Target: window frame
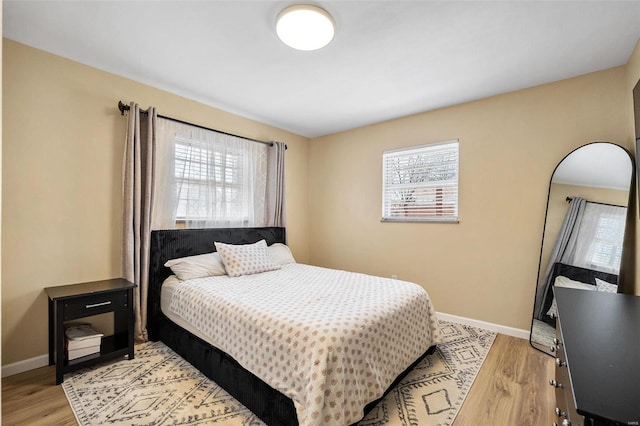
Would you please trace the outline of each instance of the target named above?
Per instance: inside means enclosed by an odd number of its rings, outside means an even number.
[[[459,138],[450,140],[426,144],[383,151],[382,160],[382,215],[381,222],[412,222],[445,223],[459,223],[459,185],[460,163],[460,147]],[[445,215],[436,215],[432,214],[419,216],[400,216],[388,215],[389,207],[388,202],[389,186],[394,186],[388,183],[387,174],[389,157],[400,157],[403,152],[409,157],[411,155],[428,155],[430,151],[434,154],[438,147],[442,147],[444,145],[455,145],[455,161],[455,178],[443,180],[449,188],[453,188],[454,197],[453,195],[454,202],[452,206],[453,210],[453,214]],[[432,185],[422,185],[423,189],[429,186],[436,188]],[[438,180],[430,180],[427,182],[438,182]]]
[[[244,164],[240,161],[234,167],[229,165],[228,157],[236,156],[239,159],[242,155],[239,149],[227,147],[221,148],[215,146],[211,147],[201,141],[192,139],[182,136],[176,136],[174,140],[173,156],[174,170],[174,178],[176,182],[176,192],[181,187],[180,183],[196,185],[209,186],[212,182],[215,187],[221,186],[223,191],[226,187],[241,190],[244,188],[242,176]],[[214,167],[220,167],[220,177],[218,178],[216,173],[207,179],[198,179],[190,177],[186,177],[182,178],[178,176],[178,162],[182,161],[186,163],[190,162],[188,158],[180,158],[177,154],[178,146],[181,145],[187,149],[193,149],[195,144],[201,145],[195,148],[206,152],[212,159],[218,154],[222,157],[220,165],[216,164],[216,159],[211,163],[199,160],[194,161],[203,166]],[[179,194],[176,194],[176,223],[185,223],[191,221],[213,220],[205,216],[181,216],[178,214],[180,203],[182,199]],[[240,220],[247,224],[249,215],[248,211],[244,211],[244,217],[230,217],[226,215],[218,219],[219,221],[236,220]],[[237,182],[225,182],[227,178],[227,173],[230,169],[235,176]]]
[[[599,213],[596,231],[591,244],[590,257],[586,262],[591,269],[607,272],[614,270],[619,272],[622,261],[622,256],[626,223],[626,207],[622,206],[612,206],[615,207],[625,208],[625,215],[615,216]],[[610,232],[615,232],[617,237],[621,237],[621,239],[610,238]],[[606,263],[601,260],[607,260]]]

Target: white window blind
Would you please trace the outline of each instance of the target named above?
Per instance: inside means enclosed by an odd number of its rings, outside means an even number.
[[[608,213],[601,213],[597,221],[597,226],[593,241],[593,246],[590,251],[590,259],[593,269],[618,272],[620,267],[626,217],[626,208],[622,207],[613,207]]]
[[[574,248],[566,258],[567,263],[577,266],[606,272],[618,275],[621,259],[627,208],[625,207],[602,204],[594,202],[587,202],[576,234]]]
[[[211,145],[204,142],[175,138],[175,176],[177,183],[177,211],[176,216],[178,220],[205,220],[211,218],[217,218],[225,220],[232,218],[247,222],[248,218],[248,209],[241,193],[246,190],[243,185],[244,181],[242,174],[245,167],[239,152],[232,149],[222,149],[216,150]]]
[[[174,220],[183,222],[188,228],[264,226],[266,218],[267,170],[267,152],[270,146],[253,142],[237,137],[199,129],[189,129],[173,133],[173,151],[169,159],[173,170],[171,183],[175,188],[174,194],[171,200],[174,210]]]
[[[622,248],[621,239],[616,238],[624,233],[624,219],[620,220],[615,220],[604,218],[600,220],[600,225],[594,243],[593,255],[591,260],[594,266],[619,270],[622,252]]]
[[[383,221],[458,221],[458,200],[459,142],[456,140],[383,152],[383,180],[382,217]]]

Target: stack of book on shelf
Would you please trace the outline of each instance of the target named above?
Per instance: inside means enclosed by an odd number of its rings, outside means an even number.
[[[67,358],[68,362],[83,357],[95,357],[99,356],[100,352],[101,341],[103,334],[96,331],[88,324],[72,324],[65,327]]]

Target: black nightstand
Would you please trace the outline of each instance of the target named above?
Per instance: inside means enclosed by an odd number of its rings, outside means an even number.
[[[63,374],[93,365],[97,363],[127,355],[129,360],[134,358],[134,326],[133,289],[137,286],[123,279],[112,279],[108,280],[45,288],[49,301],[49,365],[56,364],[56,384],[63,383]],[[65,337],[64,322],[100,314],[114,312],[114,334],[102,338],[101,348],[99,356],[79,358],[69,361],[65,355]]]

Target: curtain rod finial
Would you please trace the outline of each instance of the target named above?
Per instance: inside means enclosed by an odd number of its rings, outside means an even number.
[[[118,103],[118,107],[120,111],[122,116],[124,115],[124,112],[129,110],[129,106],[121,102],[123,101],[119,101]]]

